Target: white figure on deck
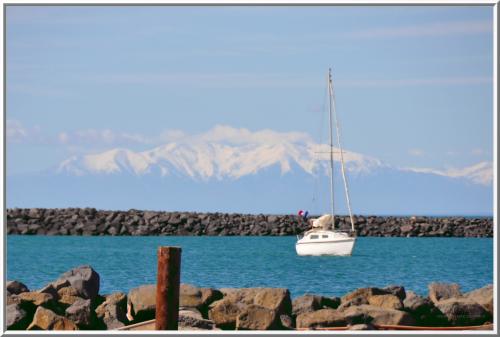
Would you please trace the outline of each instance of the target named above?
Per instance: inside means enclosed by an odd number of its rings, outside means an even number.
[[[311,219],[312,228],[319,228],[328,229],[332,222],[332,215],[330,214],[326,214],[316,219]]]

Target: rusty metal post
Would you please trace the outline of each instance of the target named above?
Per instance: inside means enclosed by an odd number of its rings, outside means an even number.
[[[159,247],[157,252],[158,258],[157,284],[156,291],[156,307],[155,330],[178,330],[179,291],[180,287],[181,247]]]

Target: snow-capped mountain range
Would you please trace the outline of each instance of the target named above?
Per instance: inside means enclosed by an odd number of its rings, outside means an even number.
[[[295,167],[311,175],[328,172],[329,146],[325,144],[317,144],[305,135],[292,137],[287,133],[282,134],[272,131],[264,131],[263,135],[250,139],[244,136],[234,141],[238,133],[249,132],[244,129],[240,131],[226,126],[219,126],[212,130],[212,134],[237,134],[230,137],[208,137],[173,141],[146,151],[135,152],[128,149],[118,148],[99,153],[69,157],[57,166],[57,172],[78,176],[98,174],[121,174],[126,173],[139,176],[155,174],[162,176],[184,176],[199,181],[231,179],[235,180],[245,176],[258,174],[262,170],[276,166],[280,168],[281,175],[287,174]],[[493,167],[491,162],[481,162],[475,165],[459,169],[455,168],[444,170],[425,168],[400,168],[392,167],[373,157],[344,150],[344,159],[347,171],[353,174],[368,174],[378,169],[386,168],[467,180],[474,183],[486,185],[491,184],[493,177]],[[340,150],[335,147],[334,162],[340,162]]]
[[[194,136],[188,136],[181,132],[170,133],[163,143],[144,151],[135,151],[125,148],[116,148],[91,154],[75,155],[63,161],[47,172],[36,175],[7,176],[7,207],[94,207],[102,209],[142,209],[255,213],[294,213],[299,209],[307,209],[316,214],[329,210],[329,146],[317,144],[308,134],[293,132],[286,133],[266,130],[256,132],[224,126],[217,126],[208,132]],[[493,201],[493,166],[491,162],[482,162],[465,168],[445,169],[395,167],[376,158],[344,149],[344,153],[354,212],[360,214],[474,214],[491,214]],[[340,174],[340,151],[335,149],[335,208],[341,213],[346,211]]]
[[[282,143],[265,145],[257,144],[234,146],[218,143],[179,143],[173,142],[142,152],[136,152],[126,149],[114,149],[97,154],[74,156],[62,162],[56,172],[78,175],[128,173],[140,176],[157,173],[162,176],[181,175],[189,177],[195,180],[224,179],[237,179],[247,175],[256,174],[261,170],[274,166],[279,166],[282,175],[291,171],[293,166],[297,166],[309,175],[325,169],[329,149],[328,145]],[[368,172],[383,165],[379,160],[344,150],[344,159],[348,170],[357,173]],[[334,160],[338,162],[340,157],[336,154]],[[339,152],[338,148],[333,150]]]

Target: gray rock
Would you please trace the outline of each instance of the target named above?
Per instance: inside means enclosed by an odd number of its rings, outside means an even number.
[[[449,325],[447,317],[443,315],[444,314],[435,307],[433,302],[430,299],[419,296],[411,291],[406,292],[406,297],[403,303],[405,311],[409,312],[416,321],[418,325],[423,326],[445,326]]]
[[[236,330],[275,330],[280,329],[281,323],[279,318],[276,314],[275,310],[270,309],[256,305],[249,305],[242,310],[237,317],[236,322]]]
[[[481,325],[492,320],[491,314],[487,311],[479,304],[468,299],[460,298],[450,298],[445,300],[439,301],[436,305],[439,310],[447,317],[449,322],[453,325],[458,326]]]
[[[401,299],[394,295],[390,294],[386,294],[382,295],[375,295],[368,298],[368,303],[371,305],[386,309],[390,309],[399,310],[403,308],[403,304],[401,300]]]
[[[431,301],[435,304],[439,301],[449,299],[455,297],[461,297],[460,285],[456,284],[436,283],[432,283],[428,285],[429,293],[429,297]]]
[[[386,309],[369,305],[361,305],[359,306],[351,306],[342,312],[346,321],[350,324],[363,324],[370,323],[376,325],[401,325],[416,326],[416,321],[407,312],[391,309]],[[364,322],[363,319],[367,319]]]
[[[76,323],[79,328],[90,328],[94,324],[95,320],[95,314],[91,307],[91,299],[79,299],[66,309],[65,314],[66,317],[75,323]]]
[[[179,329],[184,330],[215,330],[215,324],[213,321],[203,318],[200,312],[189,310],[180,310],[179,313],[179,320],[178,318]]]
[[[135,324],[135,322],[140,322],[151,319],[155,318],[156,294],[156,287],[155,283],[150,285],[144,285],[130,290],[127,296],[127,316],[129,320],[133,320]]]
[[[100,279],[99,274],[88,265],[84,265],[75,268],[69,271],[62,274],[56,282],[63,282],[67,279],[73,288],[77,289],[77,290],[82,298],[94,300],[97,296],[99,291],[100,283]]]
[[[120,292],[111,294],[105,297],[105,301],[98,306],[95,310],[96,315],[101,324],[109,330],[118,328],[126,325],[128,321],[126,316],[127,312],[127,298],[125,294]]]
[[[179,306],[187,308],[194,308],[200,311],[204,318],[208,318],[208,308],[211,303],[217,300],[222,299],[223,295],[219,290],[210,288],[199,288],[192,285],[186,284],[180,284],[180,293]]]
[[[60,298],[59,297],[59,296],[56,289],[55,288],[52,284],[49,284],[44,287],[41,289],[37,291],[40,293],[46,293],[50,294],[56,299]]]
[[[31,320],[31,319],[27,312],[21,308],[20,304],[13,303],[6,306],[6,326],[7,330],[25,330],[28,326]]]
[[[347,322],[342,312],[332,309],[322,309],[312,312],[308,312],[298,315],[296,319],[296,327],[300,329],[301,328],[306,328],[311,329],[321,327],[333,327],[346,326]]]
[[[406,294],[405,289],[403,286],[393,285],[389,285],[391,286],[384,287],[383,290],[387,291],[392,294],[396,296],[402,301],[406,298]]]
[[[13,294],[19,294],[23,292],[29,292],[29,290],[27,286],[21,282],[14,280],[12,281],[7,281],[6,288],[8,293]]]
[[[368,287],[370,288],[360,288],[353,291],[347,294],[341,298],[342,305],[343,304],[349,302],[356,301],[357,299],[361,299],[367,302],[369,298],[370,297],[376,295],[381,295],[390,294],[390,292],[389,291],[378,288],[372,287]]]
[[[75,323],[65,317],[57,315],[52,311],[48,309],[39,306],[34,315],[33,320],[27,328],[27,330],[79,330]]]
[[[481,305],[492,315],[494,314],[493,307],[493,285],[491,284],[482,288],[474,290],[464,294],[464,297]]]
[[[292,301],[292,312],[294,316],[297,316],[304,313],[311,312],[321,309],[321,300],[320,296],[308,294],[296,298]]]

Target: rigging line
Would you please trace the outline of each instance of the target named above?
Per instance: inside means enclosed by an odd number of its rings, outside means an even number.
[[[340,153],[341,164],[341,168],[344,184],[345,193],[351,224],[351,230],[354,231],[354,224],[352,212],[351,208],[349,191],[345,171],[344,157],[340,139],[340,128],[337,114],[335,106],[335,99],[333,87],[333,83],[331,81],[331,90],[333,102],[334,121],[335,121],[337,137],[337,142],[339,147]]]

